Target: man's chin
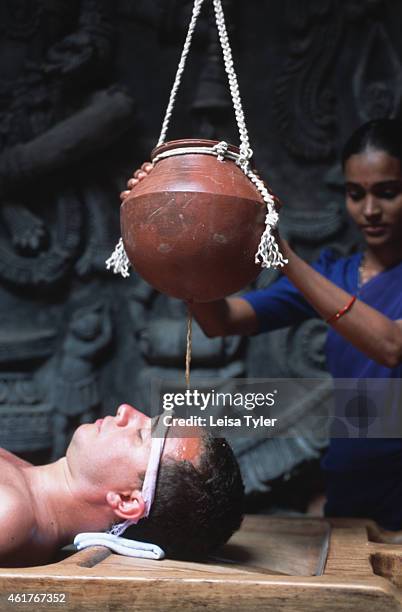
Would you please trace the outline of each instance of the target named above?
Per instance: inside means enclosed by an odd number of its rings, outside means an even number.
[[[91,423],[86,423],[88,424],[83,424],[78,427],[74,432],[67,449],[66,454],[69,449],[74,447],[78,444],[86,443],[84,442],[91,430],[95,430],[95,424]]]

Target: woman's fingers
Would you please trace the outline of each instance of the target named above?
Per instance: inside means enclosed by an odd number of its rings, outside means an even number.
[[[128,196],[131,192],[130,190],[125,190],[120,193],[120,197],[121,201],[124,201]]]
[[[140,180],[146,177],[153,168],[153,164],[149,162],[146,162],[141,165],[141,168],[136,170],[133,174],[134,178],[139,178]]]
[[[141,168],[138,169],[133,173],[133,177],[130,178],[127,183],[127,188],[131,189],[137,185],[139,181],[143,179],[148,176],[148,175],[154,167],[152,163],[148,162],[146,162],[141,165]]]
[[[144,162],[141,167],[134,172],[132,177],[127,181],[127,190],[121,191],[120,198],[123,202],[127,198],[133,188],[150,173],[154,166],[151,162]]]

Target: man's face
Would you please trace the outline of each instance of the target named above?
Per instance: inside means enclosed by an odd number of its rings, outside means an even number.
[[[123,404],[118,409],[115,416],[108,416],[93,423],[81,425],[75,432],[66,453],[67,462],[74,478],[86,483],[99,494],[101,500],[108,490],[123,492],[142,488],[142,479],[147,467],[151,449],[152,431],[155,421],[127,404]],[[196,465],[202,452],[202,442],[199,430],[194,428],[192,430],[181,428],[179,432],[170,427],[165,443],[162,461],[168,456],[178,461],[185,460],[190,461]],[[192,437],[174,437],[183,435]]]

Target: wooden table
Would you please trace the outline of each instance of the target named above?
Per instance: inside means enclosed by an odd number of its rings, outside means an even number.
[[[402,534],[381,531],[372,521],[341,519],[280,518],[269,516],[247,516],[241,529],[210,563],[138,560],[117,555],[102,547],[95,547],[72,554],[61,561],[49,565],[20,569],[0,568],[0,611],[22,610],[121,611],[214,611],[224,610],[308,612],[319,611],[402,611]],[[6,597],[11,593],[67,593],[67,604],[32,603],[9,603]]]

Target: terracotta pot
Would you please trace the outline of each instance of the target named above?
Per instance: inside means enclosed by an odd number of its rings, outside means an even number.
[[[215,300],[231,294],[243,288],[258,276],[261,267],[254,263],[254,258],[264,227],[266,208],[261,196],[256,188],[235,163],[229,160],[219,161],[216,156],[190,153],[166,158],[158,161],[148,177],[137,185],[121,206],[121,229],[126,252],[136,272],[157,290],[175,298],[204,302]],[[191,146],[213,146],[217,141],[201,140],[176,140],[164,144],[152,151],[152,159],[164,151]],[[230,147],[233,151],[238,152],[238,148]]]

